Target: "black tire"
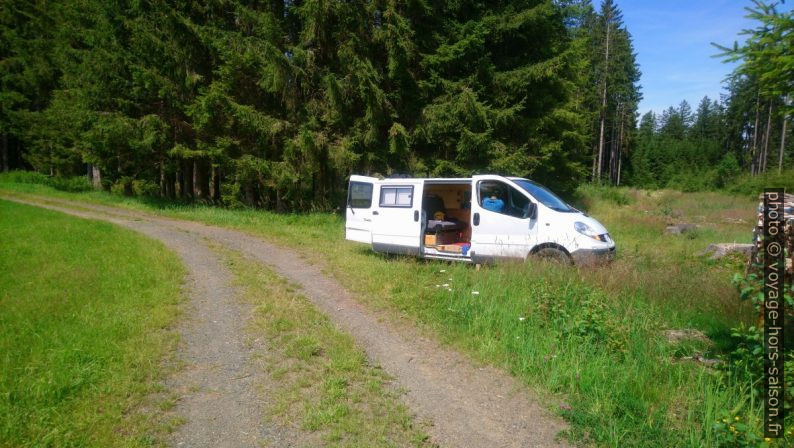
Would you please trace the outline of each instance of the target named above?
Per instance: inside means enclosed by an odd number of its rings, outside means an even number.
[[[540,249],[532,255],[536,258],[544,261],[566,265],[572,265],[573,261],[568,253],[562,250],[557,248],[551,247],[545,247]]]

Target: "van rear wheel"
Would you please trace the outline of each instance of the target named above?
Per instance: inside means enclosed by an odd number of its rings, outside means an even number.
[[[565,265],[572,265],[573,263],[572,259],[567,253],[562,250],[552,247],[546,247],[539,250],[532,255],[536,258],[542,260]]]

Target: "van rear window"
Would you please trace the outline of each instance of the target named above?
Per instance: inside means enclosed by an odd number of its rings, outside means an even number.
[[[348,201],[348,206],[352,208],[370,208],[372,203],[373,185],[369,183],[361,182],[350,182]]]
[[[380,202],[380,207],[405,207],[409,208],[412,207],[413,187],[409,186],[407,187],[381,187]]]

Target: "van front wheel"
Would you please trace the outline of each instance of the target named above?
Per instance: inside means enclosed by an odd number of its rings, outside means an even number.
[[[573,262],[570,256],[565,252],[559,249],[552,247],[546,247],[539,250],[532,255],[538,259],[546,261],[567,265],[572,265]]]

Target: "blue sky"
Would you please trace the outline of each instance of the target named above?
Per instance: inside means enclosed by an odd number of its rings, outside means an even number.
[[[755,23],[743,17],[747,14],[744,7],[752,5],[749,0],[615,0],[623,14],[624,23],[631,34],[642,76],[640,81],[643,97],[638,110],[642,115],[649,110],[659,112],[686,99],[694,110],[704,95],[719,100],[723,81],[736,64],[726,64],[712,56],[719,52],[710,42],[731,46],[737,39],[741,45],[745,37],[738,34],[742,29],[755,27]],[[597,9],[601,1],[594,0]]]

